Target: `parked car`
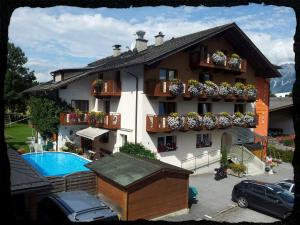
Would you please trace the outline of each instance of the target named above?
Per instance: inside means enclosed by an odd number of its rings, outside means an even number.
[[[281,186],[282,188],[294,194],[295,190],[295,185],[293,180],[289,179],[286,179],[282,181],[277,183],[277,185]]]
[[[111,209],[102,201],[96,197],[89,194],[89,193],[82,191],[73,191],[69,192],[62,192],[53,194],[42,200],[38,207],[37,216],[39,222],[49,224],[71,224],[75,222],[81,222],[104,221],[119,220],[117,213]]]
[[[241,208],[245,208],[249,207],[257,210],[271,215],[278,218],[284,219],[292,213],[294,202],[294,195],[280,187],[279,185],[267,183],[262,182],[253,180],[245,180],[234,186],[232,193],[232,200],[238,204]]]
[[[189,186],[189,205],[193,204],[193,203],[197,202],[198,190],[195,188],[197,187]]]

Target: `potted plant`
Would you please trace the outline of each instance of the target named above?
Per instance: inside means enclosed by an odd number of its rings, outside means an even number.
[[[214,82],[210,81],[205,81],[204,88],[204,93],[209,97],[214,97],[218,96],[219,92],[219,88]]]
[[[244,115],[242,113],[238,112],[236,112],[232,117],[232,123],[234,126],[243,127],[245,123],[244,119]]]
[[[103,86],[103,80],[101,79],[97,79],[93,81],[92,86],[94,90],[94,93],[100,92]]]
[[[78,115],[76,113],[72,112],[69,114],[69,118],[70,122],[76,123],[77,121],[78,123]]]
[[[173,130],[179,129],[183,127],[184,126],[184,122],[182,116],[179,115],[179,113],[175,112],[168,114],[167,120],[169,127]]]
[[[245,85],[243,83],[239,82],[235,83],[232,89],[235,96],[239,97],[243,97],[245,92]]]
[[[103,112],[96,112],[96,122],[102,124],[100,123],[104,123],[104,119],[105,113]]]
[[[96,122],[96,112],[90,112],[89,115],[89,120],[90,124],[94,125]]]
[[[226,60],[226,56],[222,51],[218,50],[217,51],[213,53],[212,57],[212,61],[217,65],[224,65]]]
[[[206,112],[203,118],[203,125],[206,129],[210,130],[215,128],[217,120],[216,119],[215,114],[214,116],[211,112],[207,112],[207,114]]]
[[[198,96],[202,94],[204,86],[203,88],[203,84],[196,80],[188,80],[188,86],[189,84],[188,91],[190,94],[190,95],[194,96]]]
[[[227,96],[232,94],[232,89],[231,85],[227,82],[222,82],[219,87],[219,95],[223,97],[227,97]]]
[[[244,119],[245,125],[248,127],[254,127],[256,125],[255,114],[251,112],[247,112],[246,114],[245,112]]]
[[[230,165],[229,163],[230,174],[238,177],[241,177],[245,175],[247,169],[245,165],[241,163],[231,163]]]
[[[187,120],[187,124],[190,129],[200,128],[199,127],[201,126],[202,122],[202,117],[196,112],[188,112],[186,116]]]
[[[248,84],[245,86],[245,90],[247,91],[245,91],[248,98],[252,99],[256,99],[257,95],[257,91],[256,87],[252,84]]]
[[[221,112],[220,114],[219,112],[218,120],[218,124],[220,128],[227,128],[231,126],[232,124],[230,115],[226,112]]]
[[[178,79],[174,79],[170,81],[170,83],[169,90],[171,94],[175,96],[179,96],[179,95],[183,94],[184,90],[184,86],[182,81]]]
[[[85,114],[78,109],[75,109],[75,112],[77,119],[78,122],[83,122],[84,120]]]
[[[228,62],[229,66],[233,68],[239,68],[241,61],[241,59],[239,55],[234,53],[235,54],[232,54]]]

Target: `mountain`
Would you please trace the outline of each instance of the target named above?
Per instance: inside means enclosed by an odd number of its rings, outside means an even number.
[[[271,79],[270,85],[271,93],[275,93],[290,92],[292,91],[294,80],[295,82],[295,64],[291,63],[287,64],[284,64],[279,66],[283,68],[278,70],[282,75],[283,76],[279,78],[275,78]]]

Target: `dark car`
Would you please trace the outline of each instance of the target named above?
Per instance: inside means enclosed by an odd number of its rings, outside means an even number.
[[[119,220],[117,213],[112,210],[102,201],[96,197],[89,194],[89,193],[82,191],[72,191],[70,192],[64,192],[53,194],[42,200],[38,207],[37,217],[39,222],[43,223],[64,224],[71,224],[77,222],[85,222],[100,221],[98,220],[104,221]]]
[[[280,187],[279,185],[268,183],[252,180],[245,180],[234,186],[232,193],[232,200],[238,204],[242,208],[246,208],[248,207],[271,215],[278,218],[284,219],[292,213],[294,202],[294,195]]]

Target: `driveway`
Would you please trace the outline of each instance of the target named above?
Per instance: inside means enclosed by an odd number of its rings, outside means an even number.
[[[236,203],[231,201],[231,193],[234,185],[245,179],[253,179],[268,182],[277,182],[289,178],[293,179],[293,168],[291,164],[283,163],[274,168],[274,174],[270,174],[266,173],[261,175],[253,176],[249,176],[242,178],[235,177],[230,175],[226,178],[219,181],[215,181],[213,172],[211,173],[190,176],[190,185],[197,187],[199,194],[198,199],[199,199],[198,203],[192,205],[188,214],[170,217],[165,217],[164,220],[171,221],[198,220],[202,220],[202,219],[219,221],[236,222],[246,221],[251,222],[275,222],[277,219],[249,209],[242,209],[236,206]]]

